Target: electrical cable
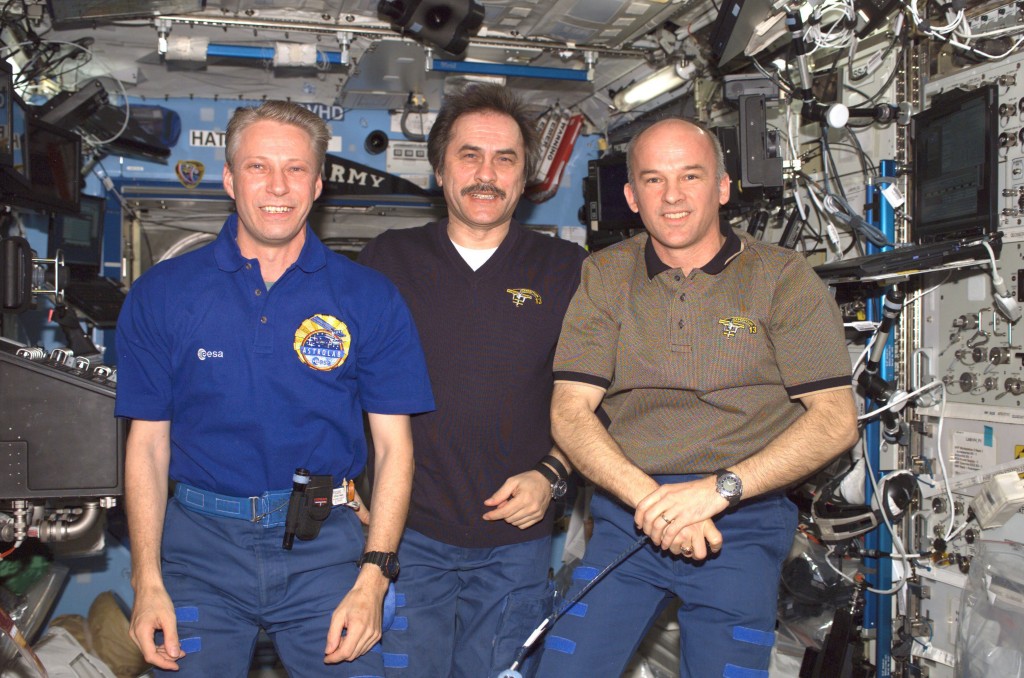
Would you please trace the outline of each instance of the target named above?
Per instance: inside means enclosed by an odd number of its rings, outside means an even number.
[[[866,180],[871,176],[877,176],[878,173],[877,166],[869,155],[865,151],[856,133],[847,126],[846,131],[851,140],[853,147],[856,149],[862,165],[862,170]]]
[[[893,409],[898,406],[902,406],[920,394],[944,385],[941,380],[935,380],[915,390],[908,393],[898,393],[892,401],[883,406],[859,416],[857,421],[864,421],[869,419],[880,413]]]
[[[108,77],[115,83],[120,90],[122,98],[124,102],[124,119],[120,129],[112,136],[104,140],[92,140],[95,145],[102,146],[111,143],[119,138],[127,128],[130,118],[130,111],[131,107],[126,89],[121,81],[114,75],[112,70],[108,67],[106,69]],[[38,44],[59,44],[71,46],[88,54],[91,60],[96,60],[95,56],[91,50],[75,42],[60,40],[47,40]],[[28,41],[9,46],[5,45],[0,48],[0,50],[6,49],[10,49],[36,43]]]
[[[968,26],[962,9],[946,25],[940,28],[932,27],[928,22],[922,19],[917,10],[916,0],[900,0],[901,4],[908,12],[915,26],[921,33],[946,43],[955,48],[975,55],[984,59],[993,60],[1000,60],[1014,53],[1024,42],[1024,37],[1018,38],[1009,49],[1002,54],[994,55],[982,51],[968,44],[971,38],[968,33],[967,36],[961,35],[968,42],[962,42],[945,34],[953,33],[962,22]]]
[[[498,678],[521,678],[521,674],[516,670],[522,664],[533,645],[553,626],[555,622],[574,606],[602,579],[611,571],[643,546],[650,539],[645,533],[617,556],[602,570],[576,593],[570,601],[551,613],[541,623],[529,636],[517,652],[510,668],[499,674]]]
[[[822,132],[821,137],[821,143],[823,151],[823,167],[827,166],[831,168],[831,174],[839,194],[844,202],[848,200],[835,160],[831,152],[828,137],[829,128],[827,124],[822,123],[821,128]],[[826,189],[827,187],[827,173],[826,175]]]
[[[940,410],[936,432],[936,455],[938,459],[948,503],[947,506],[952,507],[954,503],[952,492],[952,479],[948,474],[947,468],[942,450],[942,435],[947,397],[947,390],[944,382],[939,381],[941,395]],[[950,524],[945,534],[944,538],[947,542],[953,529],[951,520]]]
[[[907,561],[915,559],[906,550],[901,539],[894,529],[889,518],[887,507],[882,504],[884,494],[880,492],[879,485],[875,479],[869,456],[865,454],[863,458],[866,466],[866,473],[870,481],[875,499],[878,503],[881,516],[891,536],[893,545],[896,548],[899,560]],[[865,590],[878,595],[895,595],[906,585],[908,577],[904,574],[891,588],[882,590],[867,586]],[[852,578],[835,568],[826,557],[826,561],[835,572],[852,583],[856,583]],[[896,470],[885,475],[881,480],[882,486],[896,473],[909,473],[905,470]]]
[[[858,75],[853,68],[854,59],[852,53],[848,60],[847,67],[848,79],[853,82],[857,82],[866,78],[878,70],[900,42],[903,25],[903,14],[898,14],[894,31],[893,38],[882,53],[873,55],[864,68],[862,73]],[[856,41],[852,44],[856,47]],[[848,85],[849,89],[855,89]]]
[[[982,240],[981,243],[989,255],[993,288],[993,300],[996,307],[1012,324],[1021,319],[1022,312],[1018,302],[1009,292],[1002,277],[999,273],[997,263],[993,249],[987,240]]]

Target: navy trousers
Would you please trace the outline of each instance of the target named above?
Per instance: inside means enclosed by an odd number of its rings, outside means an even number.
[[[399,552],[401,571],[396,584],[398,604],[394,624],[383,640],[386,674],[390,678],[491,678],[510,666],[518,649],[534,629],[551,610],[552,594],[547,575],[551,558],[551,539],[544,538],[523,543],[491,548],[461,548],[431,539],[415,531],[406,529]],[[528,666],[523,675],[530,676]]]
[[[155,672],[158,676],[243,677],[247,676],[259,628],[265,629],[290,675],[356,678],[384,678],[383,657],[379,646],[352,662],[328,665],[323,660],[331,614],[354,584],[359,571],[355,563],[363,551],[364,535],[354,512],[337,508],[323,524],[319,536],[313,541],[295,540],[292,551],[282,549],[283,526],[267,527],[244,520],[205,515],[185,509],[176,499],[168,503],[162,546],[163,577],[178,617],[177,630],[186,656],[179,661],[180,672]]]
[[[674,595],[682,600],[678,614],[682,678],[767,678],[776,617],[777,591],[782,564],[789,551],[797,523],[797,509],[784,495],[774,494],[748,500],[714,519],[724,538],[723,551],[701,563],[669,554],[647,544],[613,570],[555,624],[546,637],[538,677],[543,678],[588,678],[620,675],[650,627]],[[593,496],[594,532],[580,567],[576,568],[567,600],[639,537],[631,510],[600,491]],[[657,476],[660,483],[678,482],[696,476]]]

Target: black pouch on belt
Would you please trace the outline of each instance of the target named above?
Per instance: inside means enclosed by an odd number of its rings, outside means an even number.
[[[330,514],[332,507],[333,479],[331,475],[312,475],[304,493],[302,509],[295,534],[300,540],[313,540],[318,536],[322,523]]]

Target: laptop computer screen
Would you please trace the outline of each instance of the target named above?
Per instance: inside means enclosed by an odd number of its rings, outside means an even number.
[[[997,206],[998,176],[998,100],[996,85],[992,84],[968,91],[954,90],[934,97],[930,107],[913,118],[914,217],[913,236],[915,242],[921,243],[994,234],[998,230],[999,218]]]
[[[69,268],[80,271],[84,269],[95,276],[101,272],[103,225],[105,200],[99,197],[84,195],[80,197],[80,208],[77,214],[61,214],[54,221],[54,228],[49,240],[49,253],[51,258],[59,248],[64,253],[65,261]]]
[[[45,123],[31,115],[28,120],[26,137],[28,148],[31,193],[24,196],[26,206],[69,214],[78,212],[82,170],[81,138],[73,131]]]

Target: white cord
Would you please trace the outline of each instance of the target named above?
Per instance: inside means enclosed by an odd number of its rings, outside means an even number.
[[[951,488],[952,484],[951,479],[948,473],[942,449],[942,432],[945,414],[947,390],[944,383],[940,381],[941,391],[941,398],[939,420],[937,425],[936,442],[936,454],[942,474],[949,510],[952,511],[954,501]],[[953,530],[952,519],[946,532],[944,539],[948,542]]]
[[[109,144],[119,138],[124,132],[127,127],[130,117],[130,105],[127,92],[123,84],[113,73],[109,67],[105,67],[108,77],[114,81],[120,90],[122,98],[124,102],[124,120],[119,130],[111,137],[105,140],[93,140],[94,144],[101,145]],[[60,40],[46,40],[39,44],[59,44],[73,47],[84,52],[89,55],[90,59],[96,61],[98,65],[100,61],[92,51],[85,47],[75,42]],[[28,45],[33,45],[33,42],[26,41],[0,48],[12,50]]]
[[[1005,318],[1012,324],[1021,319],[1022,313],[1019,302],[1009,293],[1004,280],[999,274],[996,260],[993,250],[988,241],[984,239],[980,241],[987,251],[989,255],[993,288],[993,304]]]
[[[895,407],[904,405],[906,402],[927,391],[938,387],[942,387],[944,392],[945,384],[940,380],[935,380],[909,393],[899,393],[893,401],[881,407],[859,416],[857,421],[862,421],[870,418],[882,412],[894,409]]]
[[[994,252],[991,246],[987,240],[982,240],[981,243],[989,255],[991,268],[991,274],[993,281],[993,285],[997,288],[1005,284],[998,271],[998,267]]]
[[[850,0],[826,0],[814,9],[812,16],[812,21],[805,31],[805,40],[813,44],[808,53],[813,54],[817,49],[844,48],[848,46],[854,35],[852,26],[855,22],[854,3]],[[824,30],[822,26],[826,21],[826,17],[830,13],[839,15]]]
[[[872,487],[874,500],[878,505],[884,523],[889,531],[892,543],[901,559],[905,561],[909,559],[908,555],[901,539],[895,531],[888,516],[888,508],[884,502],[884,497],[879,490],[879,486],[876,482],[873,470],[871,466],[869,455],[865,453],[864,457],[867,475]],[[905,575],[888,590],[880,590],[868,587],[869,592],[881,595],[892,595],[898,592],[905,586],[907,579]],[[894,473],[905,473],[906,471],[899,470],[888,473],[882,479],[883,486]]]

